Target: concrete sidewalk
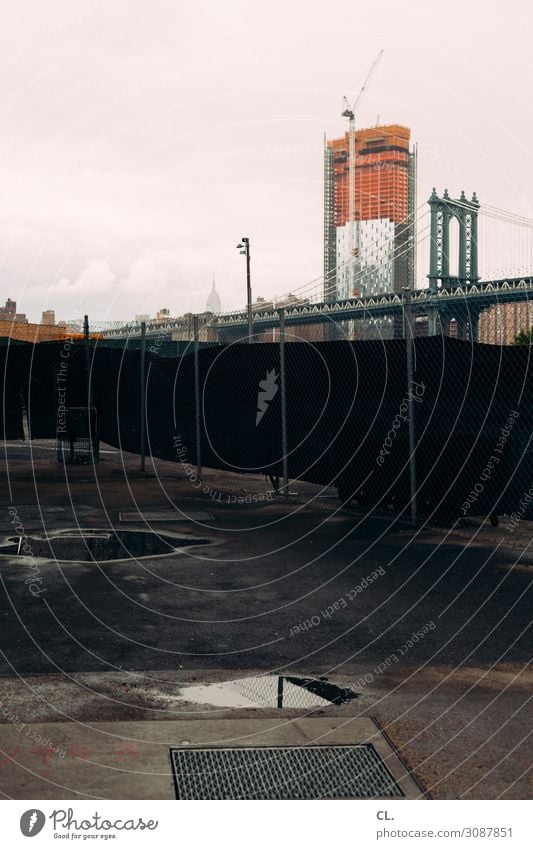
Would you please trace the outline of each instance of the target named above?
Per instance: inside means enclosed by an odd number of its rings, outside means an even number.
[[[256,718],[137,722],[94,723],[90,725],[55,723],[28,726],[20,731],[16,744],[7,726],[0,726],[1,769],[3,792],[10,791],[10,798],[61,799],[85,798],[108,799],[176,799],[176,794],[170,759],[170,748],[220,748],[280,746],[327,746],[371,744],[407,799],[423,798],[422,792],[378,728],[370,719],[310,718],[288,720],[270,717],[261,719]]]

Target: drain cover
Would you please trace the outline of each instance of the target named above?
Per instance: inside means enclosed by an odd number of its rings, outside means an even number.
[[[178,800],[233,800],[240,799],[289,800],[375,798],[403,798],[404,794],[371,744],[347,746],[249,747],[244,748],[170,749],[177,796]]]

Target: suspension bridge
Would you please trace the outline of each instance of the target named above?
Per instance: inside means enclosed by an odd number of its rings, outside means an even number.
[[[395,251],[385,251],[379,239],[367,247],[366,268],[356,281],[357,289],[350,299],[336,300],[328,295],[335,287],[321,276],[294,290],[286,298],[253,306],[253,332],[262,332],[279,326],[281,306],[287,325],[307,325],[356,321],[380,323],[384,320],[393,323],[393,335],[403,335],[402,321],[408,296],[414,316],[427,318],[427,335],[448,334],[453,320],[458,338],[477,340],[480,315],[492,306],[533,300],[533,218],[485,204],[481,206],[475,194],[468,200],[463,191],[458,199],[451,198],[446,190],[440,197],[434,189],[427,203],[420,206],[407,223],[408,236]],[[211,332],[222,342],[247,335],[247,310],[242,309],[214,316],[208,321]],[[405,259],[408,275],[395,292],[368,291],[383,264]],[[146,335],[162,338],[186,338],[193,324],[186,316],[167,320],[146,322]],[[118,326],[100,326],[99,332],[103,337],[122,338],[139,336],[142,330],[139,321]],[[417,279],[416,270],[423,262],[428,269],[427,276]],[[376,262],[372,261],[373,256],[381,258]]]

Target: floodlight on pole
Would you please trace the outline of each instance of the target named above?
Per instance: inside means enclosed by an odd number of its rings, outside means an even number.
[[[242,237],[240,243],[236,246],[240,254],[246,256],[246,273],[247,295],[247,309],[248,331],[248,342],[251,343],[253,335],[252,308],[252,295],[251,286],[250,263],[250,246],[248,237]]]

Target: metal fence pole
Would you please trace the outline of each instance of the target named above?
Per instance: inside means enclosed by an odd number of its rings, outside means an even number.
[[[278,676],[277,700],[277,708],[282,710],[283,706],[284,682],[283,676]]]
[[[253,343],[253,330],[252,307],[252,293],[251,284],[250,261],[250,247],[248,238],[243,238],[243,242],[245,242],[246,254],[247,293],[247,314],[248,336],[248,342]]]
[[[193,319],[194,347],[194,371],[195,393],[196,445],[196,454],[197,476],[198,481],[201,481],[202,471],[201,446],[201,418],[200,395],[199,355],[199,325],[198,316],[194,314]]]
[[[96,455],[94,438],[95,434],[93,430],[93,412],[92,389],[91,364],[90,336],[89,333],[89,322],[88,315],[84,315],[83,338],[85,361],[86,381],[87,403],[87,415],[89,439],[89,448],[91,456],[94,462]],[[73,461],[74,457],[74,441],[72,440],[70,444],[70,460]]]
[[[406,288],[404,292],[404,333],[406,344],[407,378],[408,412],[409,454],[411,509],[411,521],[415,526],[417,522],[417,495],[416,472],[416,459],[415,454],[416,442],[415,419],[415,409],[413,393],[414,372],[413,367],[413,346],[414,342],[413,321],[413,314],[410,289]]]
[[[287,424],[286,370],[285,355],[285,311],[283,307],[278,310],[280,322],[279,333],[280,355],[281,400],[282,451],[283,471],[283,488],[285,501],[289,499],[288,455]]]
[[[140,388],[141,392],[140,415],[140,447],[141,457],[140,468],[143,473],[145,470],[145,433],[146,411],[146,382],[145,373],[146,345],[146,324],[143,320],[141,324],[140,359]]]
[[[84,339],[85,364],[86,372],[86,380],[87,398],[88,408],[92,409],[92,396],[90,350],[89,322],[88,315],[84,315],[84,329],[83,333]]]

